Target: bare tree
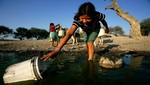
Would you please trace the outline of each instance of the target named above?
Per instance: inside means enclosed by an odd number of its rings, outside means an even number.
[[[132,16],[128,15],[128,13],[123,11],[118,5],[118,4],[117,0],[111,0],[112,2],[113,3],[105,8],[106,9],[111,9],[115,11],[117,15],[118,15],[125,20],[130,24],[130,36],[135,39],[142,39],[141,31],[140,26],[140,24],[137,19],[136,19]]]

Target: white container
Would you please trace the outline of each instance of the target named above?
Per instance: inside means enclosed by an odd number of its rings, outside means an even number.
[[[64,30],[60,29],[58,32],[58,36],[60,37],[64,37],[65,35],[65,34]]]
[[[98,35],[98,37],[105,35],[105,29],[106,28],[102,27],[101,26],[100,31]]]
[[[43,79],[43,77],[41,75],[46,69],[47,71],[48,65],[49,67],[48,62],[51,62],[49,61],[44,61],[40,59],[37,57],[33,57],[33,58],[22,62],[11,65],[6,69],[3,77],[4,83],[11,83],[23,81],[32,80],[36,80]]]

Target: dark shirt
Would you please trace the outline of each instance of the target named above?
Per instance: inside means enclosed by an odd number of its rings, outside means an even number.
[[[101,25],[100,27],[100,22],[98,22],[105,19],[105,15],[99,12],[96,12],[95,15],[90,23],[88,27],[86,26],[81,22],[80,23],[79,17],[76,17],[73,22],[73,26],[74,25],[78,27],[81,27],[83,31],[87,32],[91,32],[96,29],[100,29]]]

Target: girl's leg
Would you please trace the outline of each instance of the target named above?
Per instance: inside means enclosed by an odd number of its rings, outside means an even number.
[[[93,60],[94,54],[94,44],[91,42],[87,42],[87,48],[88,54],[88,58],[89,62],[91,60]]]
[[[87,43],[87,45],[88,49],[87,47],[88,53],[88,58],[89,62],[91,60],[93,60],[94,56],[94,54],[95,50],[94,52],[95,48],[94,44],[93,44],[98,35],[99,31],[99,29],[96,30],[89,34],[87,34],[87,39],[86,37]]]
[[[54,46],[54,41],[52,41],[51,44],[51,46],[55,47]]]

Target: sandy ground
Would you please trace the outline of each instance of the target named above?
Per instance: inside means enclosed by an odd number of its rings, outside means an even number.
[[[122,51],[143,51],[150,52],[150,36],[144,36],[146,37],[142,37],[144,38],[140,40],[135,40],[135,39],[127,37],[118,37],[108,38],[108,39],[106,37],[106,40],[107,42],[107,40],[111,41],[113,42],[110,42],[106,43],[108,42],[105,43],[108,45],[116,45],[116,49],[117,48]]]
[[[98,45],[94,48],[96,48],[96,51],[101,50],[105,49],[103,48],[110,47],[108,48],[112,50],[127,51],[141,51],[150,52],[150,36],[144,36],[143,39],[139,40],[137,40],[127,37],[118,37],[104,38],[104,45]],[[30,40],[14,41],[0,41],[0,51],[50,51],[54,49],[55,47],[50,46],[50,44],[49,40],[45,39],[46,40]],[[69,40],[65,46],[64,46],[62,50],[66,51],[71,50],[76,51],[85,50],[85,46],[84,42],[79,42],[79,45],[73,45],[71,44],[71,40]],[[96,43],[98,43],[97,40]],[[103,49],[101,49],[102,47]]]

